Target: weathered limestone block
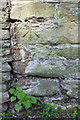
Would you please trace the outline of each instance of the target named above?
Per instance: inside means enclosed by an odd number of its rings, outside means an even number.
[[[57,51],[57,55],[62,56],[68,59],[75,59],[80,58],[80,52],[79,54],[80,48],[80,46],[79,45],[75,45],[70,47],[66,47],[63,49],[62,47],[61,49]],[[67,46],[67,45],[66,44],[66,46]],[[67,48],[67,49],[66,50],[66,48]]]
[[[2,113],[2,104],[0,104],[0,113]]]
[[[52,2],[50,3],[59,2],[67,2],[78,3],[80,1],[78,0],[22,0],[24,1],[20,0],[11,0],[11,2],[16,4],[18,2],[19,3],[32,2]]]
[[[25,77],[23,77],[20,75],[16,74],[17,81],[15,82],[13,82],[13,87],[16,87],[14,88],[18,87],[22,87],[23,89],[24,90],[30,87],[28,87],[28,82],[31,82],[28,80],[33,80],[31,79],[27,80],[29,79]]]
[[[41,62],[36,60],[34,61],[29,62],[29,63],[25,70],[25,74],[31,76],[29,75],[33,76],[48,77],[72,77],[73,75],[76,76],[76,72],[78,72],[78,64],[74,63],[76,64],[71,63],[73,64],[71,65],[61,61],[57,61],[53,63],[49,64],[50,63],[46,63],[49,61]],[[63,65],[66,64],[68,65]]]
[[[1,0],[0,3],[0,28],[3,29],[9,29],[9,23],[7,21],[9,17],[8,11],[9,7],[8,3],[7,2],[9,1],[5,0]]]
[[[45,79],[40,79],[40,82],[39,79],[36,80],[38,81],[32,82],[32,83],[30,87],[29,88],[29,89],[23,91],[26,93],[32,95],[40,96],[44,96],[53,95],[58,92],[59,88],[58,90],[59,85],[58,87],[58,81],[57,80]]]
[[[7,62],[5,63],[10,62],[12,61],[12,56],[10,55],[3,55],[2,58],[2,63]]]
[[[53,16],[54,9],[50,9],[53,7],[46,5],[48,4],[38,3],[27,3],[26,5],[18,6],[13,6],[11,10],[11,18],[13,19],[17,19],[24,20],[31,17],[35,16],[36,17],[49,17]],[[26,11],[28,12],[25,12]]]
[[[80,1],[78,0],[74,1],[76,0],[40,0],[43,2],[67,2],[78,3]]]
[[[3,103],[2,106],[2,112],[6,112],[8,109],[8,104],[7,103]]]
[[[0,51],[2,51],[2,56],[6,55],[10,55],[10,49],[8,48],[4,48]]]
[[[1,35],[0,33],[0,39],[5,40],[9,39],[10,37],[9,31],[7,30],[0,30]]]
[[[13,57],[15,60],[16,61],[22,60],[23,54],[24,54],[24,50],[25,50],[25,54],[24,59],[28,60],[29,57],[31,53],[30,50],[29,51],[26,47],[23,49],[22,45],[19,44],[18,46],[14,46],[12,49],[14,50],[14,54]]]
[[[2,23],[6,23],[6,22],[8,19],[8,13],[4,12],[5,11],[0,11],[0,17],[1,15],[0,22]]]
[[[11,71],[11,68],[8,63],[3,63],[2,66],[2,72],[6,72]]]
[[[10,79],[10,72],[4,72],[6,73],[2,73],[2,81],[4,84],[5,81],[9,81]],[[0,72],[0,74],[1,74],[1,73]]]
[[[1,57],[6,55],[10,55],[10,50],[9,46],[5,46],[8,44],[9,45],[11,43],[6,43],[5,41],[1,42],[3,41],[0,41],[1,44],[0,45],[1,50],[0,51],[0,55]],[[10,41],[9,40],[9,42],[10,42]],[[4,43],[3,44],[3,42],[4,42]],[[4,47],[3,48],[3,46],[4,46]],[[2,62],[2,61],[1,60],[1,62]]]
[[[2,92],[2,84],[0,82],[0,92]]]
[[[2,71],[0,71],[0,85],[2,82]]]
[[[6,90],[6,86],[7,85],[3,84],[4,85],[0,84],[0,107],[1,105],[1,104],[8,101],[9,95],[7,91],[6,92],[7,88]]]
[[[4,30],[7,30],[8,29],[9,31],[10,25],[8,22],[0,22],[0,26],[1,24],[0,28]]]
[[[0,92],[0,104],[2,104],[2,92]]]
[[[33,25],[32,29],[33,30],[29,29],[26,28],[30,26],[27,26],[27,23],[23,24],[23,23],[17,25],[17,27],[15,29],[16,37],[18,41],[16,42],[23,44],[31,44],[33,45],[38,44],[42,44],[46,45],[46,44],[54,46],[53,45],[63,44],[67,44],[67,43],[71,44],[76,43],[74,44],[80,43],[80,40],[78,38],[78,26],[77,24],[73,22],[74,23],[68,22],[66,23],[61,26],[58,25],[56,29],[56,25],[57,23],[55,24],[54,19],[52,23],[52,20],[49,21],[45,21],[42,23],[33,24],[34,26]],[[63,31],[65,32],[62,32]]]
[[[4,92],[0,94],[2,94],[2,103],[7,102],[9,98],[9,96],[8,92]]]
[[[2,60],[1,62],[2,59],[0,59],[0,73],[2,70]],[[0,58],[1,58],[1,54],[0,53]]]
[[[67,89],[68,90],[67,94],[72,97],[78,98],[78,93],[79,89],[78,84],[80,84],[78,80],[72,80],[70,77],[68,80],[64,80],[62,83],[63,88]]]
[[[17,61],[19,62],[13,62],[13,68],[14,72],[22,74],[25,74],[25,69],[26,63],[25,62],[21,62]]]
[[[6,92],[7,91],[7,87],[6,84],[0,84],[0,92]]]
[[[7,0],[1,0],[0,3],[0,10],[3,10],[1,9],[6,8],[7,2]]]
[[[6,49],[4,48],[10,49],[10,40],[5,40],[3,41],[4,40],[0,41],[0,47]]]
[[[15,19],[22,20],[20,21],[26,20],[32,17],[37,17],[37,18],[41,17],[45,18],[49,17],[47,18],[51,17],[52,18],[57,18],[58,20],[59,16],[61,19],[63,16],[68,17],[68,16],[70,17],[69,20],[72,16],[72,18],[75,18],[76,12],[75,6],[76,8],[77,6],[77,4],[73,5],[75,4],[66,3],[68,4],[63,3],[65,4],[60,4],[59,9],[56,4],[55,6],[53,3],[53,5],[45,3],[38,3],[30,2],[32,3],[21,4],[23,5],[19,4],[21,5],[18,4],[17,6],[17,4],[13,6],[12,7],[11,12],[11,16],[10,14],[11,19]],[[73,7],[71,8],[75,9],[74,13],[68,8]],[[60,12],[61,13],[58,13],[58,9]],[[26,11],[28,12],[25,12]]]

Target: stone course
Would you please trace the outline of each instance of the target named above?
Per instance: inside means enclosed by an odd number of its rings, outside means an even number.
[[[8,88],[7,84],[10,79],[10,75],[11,69],[10,65],[8,63],[7,59],[8,59],[10,63],[11,61],[8,57],[8,55],[12,54],[10,52],[10,40],[9,27],[10,23],[8,23],[9,15],[8,11],[9,9],[9,1],[5,0],[1,0],[0,3],[0,61],[1,59],[0,64],[1,62],[0,67],[0,112],[7,110],[8,106],[8,104],[6,102],[8,101],[9,97],[8,91],[7,86]]]

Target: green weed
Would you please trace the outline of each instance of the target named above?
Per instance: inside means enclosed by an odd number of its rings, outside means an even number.
[[[15,110],[18,111],[22,110],[22,109],[24,106],[26,110],[27,109],[31,107],[32,107],[33,104],[37,104],[37,99],[38,101],[37,97],[32,96],[28,95],[25,94],[27,93],[22,92],[22,88],[20,87],[18,87],[14,89],[12,87],[9,91],[10,95],[11,93],[10,101],[12,102],[16,100],[17,102],[15,105]]]

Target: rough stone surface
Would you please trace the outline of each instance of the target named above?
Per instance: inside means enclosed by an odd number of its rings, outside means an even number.
[[[2,63],[2,72],[6,72],[11,71],[11,68],[8,63],[4,63],[3,65]]]
[[[80,84],[78,80],[74,81],[76,80],[68,79],[69,80],[64,80],[62,83],[63,87],[69,91],[66,93],[72,97],[78,98],[78,93],[79,87],[78,89],[78,84]]]
[[[2,104],[0,104],[0,113],[2,113]]]
[[[8,40],[4,40],[6,41],[0,41],[0,44],[2,48],[8,48],[6,49],[10,48],[10,41]]]
[[[10,72],[4,72],[6,73],[2,73],[2,82],[9,81],[10,79]]]
[[[8,92],[4,92],[2,95],[2,103],[7,102],[9,98],[9,96]]]
[[[0,92],[6,92],[7,91],[7,87],[6,84],[0,84]]]
[[[4,49],[6,48],[2,49],[2,55],[4,56],[5,55],[9,55],[10,53],[10,49]]]
[[[58,82],[55,80],[56,81],[48,79],[43,79],[39,81],[38,82],[39,78],[36,82],[32,82],[32,83],[29,89],[23,91],[26,93],[31,95],[40,96],[46,96],[53,95],[58,92]]]
[[[24,23],[22,23],[18,25],[17,26],[15,32],[15,34],[18,30],[18,34],[16,35],[18,42],[19,43],[26,44],[24,43],[28,44],[32,44],[33,45],[38,44],[53,45],[51,46],[61,44],[67,44],[72,43],[70,44],[74,43],[72,44],[76,43],[74,44],[80,43],[80,41],[78,39],[78,26],[77,24],[73,22],[72,23],[65,21],[68,22],[64,24],[64,22],[62,26],[59,26],[57,22],[55,24],[55,20],[51,20],[45,21],[42,17],[43,21],[44,22],[39,23],[38,21],[38,23],[34,23],[34,25],[32,22],[32,30],[28,28],[28,30],[25,29],[28,27],[27,23],[22,24]],[[74,35],[76,34],[76,36]],[[30,23],[31,25],[31,22]],[[62,32],[63,31],[65,32]],[[75,31],[75,34],[74,33]]]
[[[11,86],[14,87],[21,86],[26,94],[29,94],[35,96],[40,96],[44,98],[45,103],[50,104],[56,107],[61,107],[65,109],[65,108],[70,106],[71,107],[77,106],[78,90],[78,85],[80,78],[79,66],[80,62],[80,56],[79,52],[80,46],[80,42],[78,39],[78,3],[77,5],[78,0],[43,0],[11,0],[11,9],[9,9],[9,4],[10,4],[8,0],[3,0],[1,4],[0,13],[1,18],[0,19],[0,33],[1,31],[0,38],[0,58],[1,56],[0,62],[2,59],[2,64],[0,64],[0,94],[1,100],[0,107],[1,109],[1,103],[7,102],[9,97],[7,90],[10,87],[5,84],[6,83],[10,81],[12,76],[14,77],[13,78]],[[3,104],[4,112],[8,108],[7,104]],[[12,52],[13,56],[12,58],[11,54]],[[3,97],[3,102],[2,99],[2,95]],[[15,74],[11,75],[11,73]],[[69,99],[69,101],[65,100]]]
[[[56,2],[54,3],[59,2],[65,2],[78,3],[80,1],[78,0],[22,0],[24,1],[20,0],[11,0],[12,4],[16,4],[16,3],[20,4],[24,3],[23,4],[26,2],[49,2],[53,3]]]
[[[0,30],[1,35],[0,33],[0,39],[4,39],[2,40],[6,39],[5,40],[10,38],[9,31],[7,30]]]
[[[78,50],[77,46],[71,47],[71,51],[73,47],[73,49],[72,54],[68,49],[66,45],[64,48],[64,50],[61,47],[60,51],[59,49],[55,49],[58,48],[58,46],[56,46],[56,48],[50,48],[52,47],[48,46],[35,46],[35,49],[32,45],[33,48],[31,49],[34,50],[30,53],[32,53],[32,56],[30,55],[27,56],[27,55],[29,52],[28,53],[24,51],[24,50],[23,48],[23,52],[25,52],[25,57],[24,55],[22,59],[22,53],[21,55],[19,51],[17,52],[16,50],[15,55],[18,57],[15,57],[15,60],[21,60],[19,61],[13,62],[14,71],[18,73],[24,75],[22,74],[26,75],[30,76],[30,75],[34,76],[45,77],[69,77],[73,76],[73,73],[75,77],[78,70],[79,60],[77,59],[78,57]],[[62,51],[64,51],[64,53],[62,55]],[[59,56],[55,54],[60,54],[60,56]],[[66,59],[68,58],[69,60]],[[72,60],[69,59],[71,58]],[[75,55],[74,53],[75,51]],[[29,59],[29,63],[28,61]],[[65,52],[66,51],[68,52]]]
[[[27,3],[23,5],[14,5],[11,10],[11,18],[14,19],[26,20],[32,17],[37,17],[37,18],[41,17],[45,17],[43,18],[48,17],[59,17],[58,14],[58,13],[57,6],[55,9],[54,5],[49,4],[45,3]],[[67,3],[69,4],[65,4],[66,5],[64,6],[64,4],[62,4],[61,5],[58,9],[61,10],[62,13],[60,13],[61,17],[64,15],[67,15],[67,12],[72,15],[70,18],[73,17],[76,12],[75,10],[73,14],[72,11],[70,11],[66,9],[65,9],[64,13],[62,10],[64,9],[65,6],[67,9],[68,7],[68,6],[73,7],[78,4],[73,5],[75,4],[73,4]],[[61,9],[60,7],[64,7],[63,8]],[[27,12],[25,12],[26,9]]]
[[[59,61],[61,60],[57,61],[53,61],[55,60],[51,61],[47,60],[44,62],[40,62],[36,60],[35,61],[31,62],[33,61],[29,62],[29,63],[25,70],[25,73],[28,75],[36,76],[47,77],[68,77],[73,75],[71,74],[76,74],[77,71],[78,73],[78,62],[76,65],[76,62],[75,62],[71,64],[67,61]],[[51,63],[48,63],[49,62]],[[67,65],[64,65],[65,64]]]
[[[68,94],[70,97],[74,97],[77,98],[78,86],[76,82],[80,78],[78,75],[79,69],[78,67],[80,62],[79,60],[80,56],[79,51],[80,46],[80,42],[78,39],[78,4],[74,3],[54,3],[49,3],[49,0],[45,3],[34,1],[36,2],[30,1],[26,1],[22,3],[22,1],[12,1],[12,5],[10,17],[15,20],[16,20],[15,25],[14,22],[11,26],[10,32],[13,36],[12,35],[13,53],[14,51],[13,58],[14,60],[12,64],[13,66],[13,70],[16,75],[16,79],[19,80],[12,86],[21,86],[25,92],[32,95],[41,96],[53,95],[54,93],[58,93],[62,96],[56,96],[56,100],[60,99],[61,103],[65,103],[64,102]],[[61,82],[62,87],[60,90],[60,79],[61,81],[63,77],[65,80]],[[58,83],[55,82],[55,77],[58,78]],[[47,97],[48,101],[53,104],[52,101],[50,102]],[[73,84],[73,87],[71,87],[71,84]],[[71,103],[73,101],[70,101],[70,105]],[[65,90],[65,94],[64,96],[64,92]],[[54,78],[53,80],[51,79]],[[69,81],[66,80],[68,79]]]
[[[3,55],[2,58],[2,63],[7,62],[11,62],[12,60],[12,56],[10,55],[5,55],[1,54]]]

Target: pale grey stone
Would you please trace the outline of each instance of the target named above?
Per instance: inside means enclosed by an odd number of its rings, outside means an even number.
[[[9,39],[10,37],[9,31],[7,30],[0,30],[1,35],[0,33],[0,39],[4,39],[2,40],[6,39]]]
[[[40,96],[53,95],[58,92],[58,82],[56,81],[51,80],[47,79],[46,80],[38,81],[36,82],[38,83],[33,82],[29,89],[23,91],[27,94],[34,95],[36,96]]]
[[[2,73],[2,82],[9,81],[10,79],[10,72],[5,72],[7,73]]]
[[[78,71],[78,63],[76,62],[71,62],[71,65],[69,62],[63,61],[63,62],[59,60],[58,61],[54,61],[54,59],[53,60],[54,62],[53,63],[52,65],[52,61],[45,60],[47,61],[42,62],[38,60],[30,61],[28,64],[28,65],[25,70],[25,74],[29,76],[33,76],[46,77],[69,77],[74,75],[76,78],[76,74]],[[50,63],[51,61],[51,65]]]
[[[3,83],[4,84],[0,84],[0,92],[6,92],[7,90],[7,85]]]
[[[18,5],[20,4],[16,5],[13,5],[11,11],[11,18],[13,19],[17,19],[22,20],[22,21],[32,17],[36,18],[34,17],[39,18],[39,17],[48,18],[46,17],[50,18],[48,17],[56,18],[56,20],[61,19],[61,16],[64,16],[64,19],[66,17],[67,18],[68,17],[69,20],[73,18],[75,18],[75,14],[74,16],[69,9],[66,8],[68,8],[75,7],[73,6],[77,7],[79,6],[75,4],[65,3],[60,4],[60,7],[59,4],[55,3],[57,4],[53,6],[51,4],[43,3],[39,2],[41,3],[32,2],[30,3],[22,4]],[[69,12],[71,15],[71,17],[67,16],[66,14],[66,12]],[[27,12],[25,12],[26,9]],[[60,14],[58,12],[59,10]]]
[[[7,111],[8,107],[8,104],[7,103],[3,103],[2,106],[2,110],[3,112]]]
[[[6,72],[11,71],[11,68],[8,63],[3,63],[2,66],[2,72]]]
[[[9,48],[10,46],[10,40],[5,40],[3,41],[4,40],[0,41],[0,47],[3,48]]]
[[[5,63],[10,62],[12,61],[12,55],[3,55],[2,58],[2,63],[3,63],[7,62]]]
[[[10,53],[10,49],[9,48],[5,48],[1,50],[3,55],[9,55]]]
[[[79,81],[78,80],[74,80],[71,78],[68,79],[63,81],[62,84],[63,88],[67,89],[68,90],[67,93],[69,95],[72,97],[78,98],[78,93],[79,89],[78,84],[79,86]]]
[[[2,113],[2,104],[0,104],[0,113]]]
[[[9,96],[8,92],[3,92],[2,95],[2,103],[7,102],[9,98]]]
[[[12,4],[21,3],[34,2],[53,2],[51,3],[58,2],[67,2],[78,3],[80,1],[78,0],[22,0],[24,1],[20,0],[11,0]]]

